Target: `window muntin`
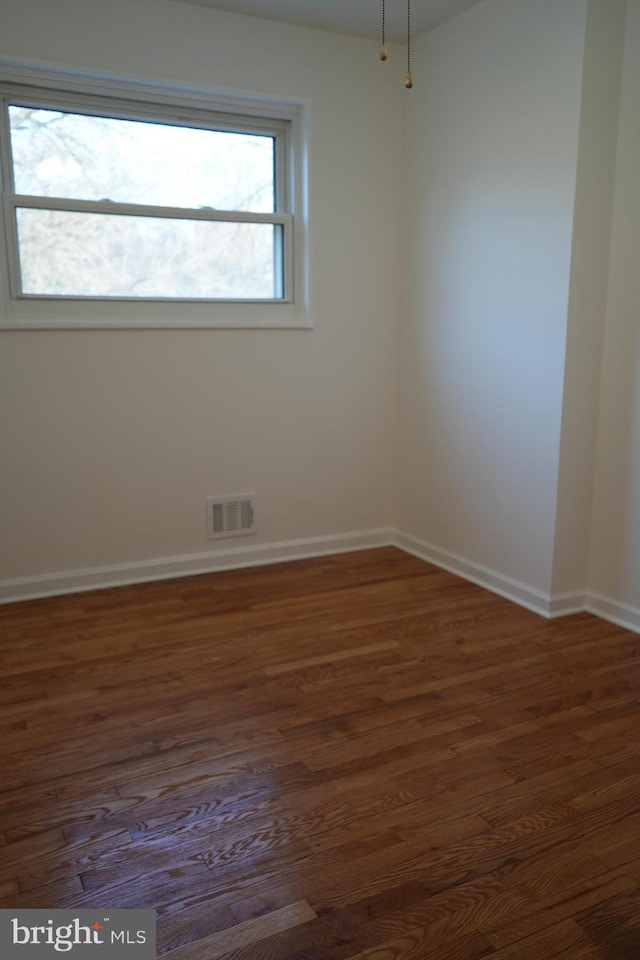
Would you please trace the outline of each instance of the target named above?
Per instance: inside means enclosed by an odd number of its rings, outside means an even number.
[[[17,95],[5,87],[2,120],[10,148],[3,151],[4,213],[10,287],[14,301],[57,300],[121,300],[291,304],[293,300],[293,236],[290,121],[84,97],[69,93],[40,99]],[[110,132],[116,134],[112,154],[105,164],[104,154]],[[141,258],[136,270],[123,271],[122,264],[134,261],[136,253]],[[159,148],[170,141],[175,145],[168,151]]]

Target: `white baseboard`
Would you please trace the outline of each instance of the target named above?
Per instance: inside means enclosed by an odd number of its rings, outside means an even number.
[[[634,632],[640,633],[640,608],[630,605],[591,591],[549,595],[492,569],[392,528],[388,527],[364,531],[285,541],[255,546],[247,545],[209,552],[166,557],[0,581],[0,604],[151,581],[258,566],[392,545],[404,551],[518,604],[548,619],[565,616],[585,611]]]
[[[242,546],[202,553],[182,555],[33,576],[0,581],[0,604],[131,584],[262,565],[349,552],[390,545],[394,542],[393,530],[389,527],[372,530],[278,542],[270,544]]]
[[[588,592],[586,599],[585,609],[594,615],[637,633],[640,633],[640,608],[624,603],[594,592]]]
[[[583,612],[587,612],[634,632],[640,633],[640,608],[613,599],[588,590],[559,594],[547,594],[480,564],[468,560],[461,556],[442,549],[404,533],[396,531],[394,541],[395,545],[409,553],[491,591],[548,619],[553,619]]]
[[[558,615],[552,609],[552,599],[550,595],[529,586],[519,581],[504,575],[485,566],[466,559],[459,555],[442,549],[405,533],[397,531],[395,537],[395,545],[409,553],[493,592],[530,610],[546,618]]]
[[[585,611],[587,594],[583,591],[577,591],[568,593],[556,594],[551,595],[549,617],[551,619],[567,616]]]

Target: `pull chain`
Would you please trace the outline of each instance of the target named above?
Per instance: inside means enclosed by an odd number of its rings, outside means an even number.
[[[405,87],[410,90],[413,86],[413,82],[411,70],[411,0],[407,0],[407,71],[405,77]],[[388,60],[388,53],[386,43],[386,4],[385,0],[381,0],[382,6],[381,31],[381,41],[379,54],[381,62]]]
[[[407,71],[405,79],[405,86],[407,89],[411,89],[413,85],[411,70],[411,0],[407,0]]]
[[[385,32],[385,0],[382,0],[382,30],[380,52],[380,60],[385,61],[388,59],[388,54],[386,45]]]

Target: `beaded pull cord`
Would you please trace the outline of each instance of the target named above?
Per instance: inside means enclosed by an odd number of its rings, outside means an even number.
[[[411,71],[411,0],[407,0],[407,71],[405,79],[405,86],[407,89],[411,89],[413,85],[413,81]]]
[[[411,0],[407,0],[407,71],[405,77],[405,87],[410,90],[413,85],[411,69]],[[386,5],[385,0],[381,0],[382,5],[381,28],[381,41],[379,54],[381,62],[388,60],[388,53],[386,43]]]
[[[388,59],[388,55],[387,50],[385,36],[385,0],[382,0],[382,24],[381,37],[380,56],[380,60],[385,61]]]

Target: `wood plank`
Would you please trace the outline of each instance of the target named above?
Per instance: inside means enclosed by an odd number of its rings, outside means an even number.
[[[311,666],[334,663],[353,658],[398,648],[398,643],[393,641],[376,643],[350,649],[335,651],[330,654],[318,655],[284,663],[265,667],[264,672],[267,676],[277,676],[284,673],[302,670]]]
[[[590,948],[589,939],[583,928],[572,919],[568,919],[557,923],[499,950],[492,954],[492,960],[535,960],[556,958],[561,955],[580,956],[580,950],[584,947]]]
[[[280,932],[316,919],[317,915],[306,901],[299,901],[274,912],[220,931],[186,946],[165,953],[166,960],[214,960],[242,947]]]
[[[531,898],[532,910],[514,921],[494,929],[487,934],[491,942],[497,947],[503,947],[546,929],[552,924],[573,917],[582,911],[591,912],[594,907],[622,893],[627,893],[637,889],[637,883],[629,877],[606,875],[598,877],[581,879],[574,888],[540,900]]]

